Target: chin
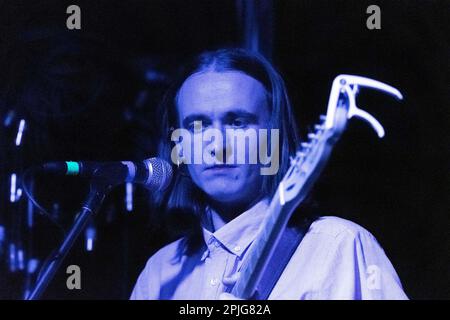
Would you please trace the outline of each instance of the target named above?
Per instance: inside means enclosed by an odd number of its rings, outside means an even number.
[[[216,201],[221,202],[231,202],[236,201],[242,198],[242,197],[245,192],[242,188],[230,186],[230,184],[226,185],[205,185],[204,191],[208,196]]]

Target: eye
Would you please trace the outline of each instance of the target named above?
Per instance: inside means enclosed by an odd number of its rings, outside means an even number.
[[[236,118],[231,121],[230,125],[237,128],[241,128],[247,126],[248,122],[247,120],[241,117],[237,118]]]
[[[194,133],[203,131],[207,126],[208,128],[208,123],[204,121],[198,120],[194,120],[196,121],[189,122],[187,126],[187,129],[192,132],[194,132]]]
[[[194,122],[190,122],[187,126],[187,128],[188,130],[193,132],[195,127],[194,124]]]

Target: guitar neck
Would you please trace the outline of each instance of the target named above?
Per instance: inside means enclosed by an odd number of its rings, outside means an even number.
[[[231,293],[238,297],[247,299],[252,297],[256,289],[260,279],[271,256],[276,245],[290,217],[290,211],[294,210],[291,205],[281,205],[279,189],[274,196],[269,206],[268,211],[261,225],[257,236],[253,242],[240,269],[241,274]]]

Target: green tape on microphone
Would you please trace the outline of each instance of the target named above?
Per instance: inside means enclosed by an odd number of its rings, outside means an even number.
[[[66,176],[67,175],[78,175],[80,172],[80,167],[78,162],[68,161],[66,162],[67,168]]]

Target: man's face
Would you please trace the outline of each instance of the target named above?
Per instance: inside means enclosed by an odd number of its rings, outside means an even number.
[[[188,170],[192,179],[196,185],[215,201],[232,205],[252,202],[260,193],[262,178],[259,164],[249,164],[248,160],[244,164],[231,161],[231,165],[223,165],[220,159],[226,163],[227,155],[236,154],[238,150],[232,149],[233,145],[227,138],[227,129],[240,129],[244,130],[251,129],[268,129],[270,118],[265,89],[259,81],[241,72],[234,71],[216,72],[211,72],[193,74],[183,84],[179,91],[177,101],[178,116],[181,127],[190,130],[194,136],[202,133],[209,129],[215,129],[220,131],[224,139],[219,145],[216,140],[202,142],[202,149],[209,148],[213,145],[223,150],[222,158],[216,156],[216,165],[212,164],[187,164]],[[201,121],[202,130],[194,130],[194,121]],[[258,150],[249,150],[254,153]]]

